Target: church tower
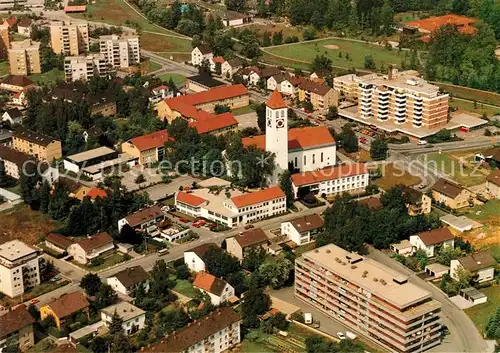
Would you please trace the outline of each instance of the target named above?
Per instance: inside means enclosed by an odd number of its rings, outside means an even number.
[[[266,103],[266,133],[265,138],[266,146],[266,150],[275,154],[275,159],[276,167],[274,180],[277,181],[277,176],[283,171],[288,169],[288,133],[287,110],[287,106],[280,93],[276,89],[271,95],[269,99]]]

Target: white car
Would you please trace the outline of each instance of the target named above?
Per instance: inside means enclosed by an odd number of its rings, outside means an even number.
[[[417,142],[417,145],[426,145],[428,142],[425,140],[421,140]]]
[[[346,338],[343,332],[338,332],[336,333],[339,339],[342,340],[346,339]]]

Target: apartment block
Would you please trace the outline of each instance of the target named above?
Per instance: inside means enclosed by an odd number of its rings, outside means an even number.
[[[295,263],[295,293],[296,297],[317,308],[361,334],[378,343],[391,352],[421,352],[439,344],[441,339],[441,326],[440,319],[441,303],[431,298],[431,293],[409,282],[408,277],[373,260],[345,250],[333,244],[329,244],[303,254]]]
[[[129,36],[107,35],[105,36],[100,36],[99,41],[100,53],[104,55],[110,67],[117,68],[126,68],[138,64],[140,61],[140,51],[139,36]]]
[[[331,106],[338,106],[338,92],[331,88],[325,85],[315,82],[308,80],[303,80],[299,85],[299,93],[298,97],[301,102],[306,101],[310,102],[312,105],[314,110],[318,110],[324,112]]]
[[[41,73],[40,54],[40,42],[33,42],[29,39],[21,41],[13,42],[10,43],[10,48],[8,52],[10,75],[28,75],[37,73]]]
[[[39,260],[43,257],[41,253],[18,240],[12,240],[0,245],[0,292],[10,297],[15,297],[24,293],[27,288],[32,288],[40,284],[40,271]]]
[[[60,141],[49,136],[45,135],[29,130],[22,128],[18,128],[13,135],[13,149],[34,156],[36,159],[41,160],[53,161],[54,159],[58,159],[62,157],[62,150]]]
[[[88,23],[85,21],[72,22],[58,21],[52,21],[50,25],[51,48],[56,54],[73,55],[78,55],[89,51],[89,34]]]
[[[10,47],[9,29],[9,25],[5,22],[4,22],[0,24],[0,59],[7,59],[8,57],[8,50]]]
[[[373,74],[362,76],[347,75],[334,78],[334,87],[345,97],[357,97],[358,105],[358,114],[361,119],[367,121],[390,121],[398,125],[406,125],[418,128],[434,129],[447,124],[449,95],[440,92],[439,87],[428,83],[418,76],[418,71],[405,71],[399,72],[394,69],[390,69],[389,73],[384,76]]]
[[[94,77],[102,76],[108,73],[109,66],[105,56],[102,54],[92,54],[85,56],[69,56],[65,57],[64,66],[65,77],[66,81],[86,81]]]

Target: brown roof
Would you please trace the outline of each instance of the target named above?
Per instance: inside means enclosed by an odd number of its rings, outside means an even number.
[[[500,161],[500,147],[492,147],[494,148],[490,148],[482,152],[482,153],[487,159],[488,157],[496,161]]]
[[[208,244],[203,244],[191,249],[186,251],[187,252],[194,252],[199,258],[203,258],[204,254],[211,248],[215,248],[219,249],[219,246],[214,243],[206,243]]]
[[[18,23],[18,27],[27,27],[31,26],[32,22],[32,20],[28,18],[22,18]]]
[[[113,277],[116,277],[125,288],[130,288],[144,282],[149,279],[149,274],[140,266],[134,266],[125,269],[115,274]]]
[[[433,190],[454,199],[465,189],[460,186],[459,185],[442,178],[441,178],[433,185],[432,190]]]
[[[248,247],[249,246],[258,245],[268,241],[269,240],[264,231],[260,228],[254,228],[234,237],[235,239],[242,248]]]
[[[76,243],[79,245],[83,248],[85,252],[88,252],[113,242],[113,240],[111,236],[106,232],[101,232],[79,241]]]
[[[227,284],[227,282],[208,273],[201,271],[197,275],[193,283],[194,286],[200,288],[205,291],[221,297],[223,291]]]
[[[59,234],[53,233],[49,233],[46,238],[46,242],[47,241],[62,249],[65,249],[74,243],[72,240],[66,237]]]
[[[498,186],[500,186],[500,169],[498,170],[496,170],[489,174],[486,179],[487,179],[487,181],[492,183]]]
[[[382,208],[383,206],[379,198],[373,197],[369,197],[358,201],[358,205],[359,204],[367,206],[369,210],[377,210]]]
[[[281,71],[279,68],[275,67],[267,67],[263,69],[262,69],[260,74],[259,76],[263,78],[268,78],[281,73]]]
[[[144,352],[165,352],[174,353],[181,352],[227,327],[241,320],[241,316],[229,307],[223,307],[189,324],[180,330],[175,332],[172,334],[167,336],[159,342],[144,349]]]
[[[1,339],[25,327],[34,323],[35,321],[31,315],[26,309],[26,305],[19,305],[14,309],[3,315],[0,318],[1,323],[0,328],[0,339]]]
[[[426,246],[440,244],[446,241],[453,240],[454,236],[448,228],[440,228],[424,232],[417,234],[417,235],[422,241]]]
[[[163,211],[161,209],[159,205],[155,205],[150,207],[145,208],[125,217],[125,218],[131,227],[136,227],[143,223],[164,215]]]
[[[483,251],[460,258],[457,259],[463,267],[463,268],[472,272],[475,272],[489,267],[496,266],[497,262],[489,252]]]
[[[23,128],[17,128],[13,135],[13,136],[30,142],[38,145],[47,146],[54,141],[58,141],[56,139],[51,137],[47,135],[42,134]]]
[[[212,53],[212,48],[211,50],[210,46],[203,44],[198,45],[197,47],[200,51],[203,55],[208,54]]]
[[[325,85],[309,80],[305,80],[300,83],[299,88],[319,95],[324,96],[329,92],[331,88]]]
[[[408,201],[413,204],[421,203],[422,199],[423,193],[410,187],[406,185],[402,187],[402,191],[403,195],[408,197]]]
[[[316,229],[323,227],[324,223],[323,219],[318,215],[316,214],[311,214],[313,215],[308,215],[294,219],[290,221],[297,231],[301,232],[306,231],[308,231]]]
[[[2,83],[15,86],[24,87],[34,85],[34,82],[26,76],[20,75],[10,75],[0,81],[2,82]]]
[[[10,148],[3,145],[0,145],[0,160],[5,160],[14,163],[21,169],[23,165],[26,161],[35,159],[29,155],[19,151]]]
[[[48,304],[47,305],[58,318],[64,318],[82,310],[89,307],[89,304],[84,294],[80,291],[76,291],[62,296],[54,301]]]

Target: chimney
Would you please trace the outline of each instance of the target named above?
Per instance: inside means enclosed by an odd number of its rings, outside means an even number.
[[[389,64],[388,67],[388,79],[389,81],[393,79],[393,68],[392,64]]]

